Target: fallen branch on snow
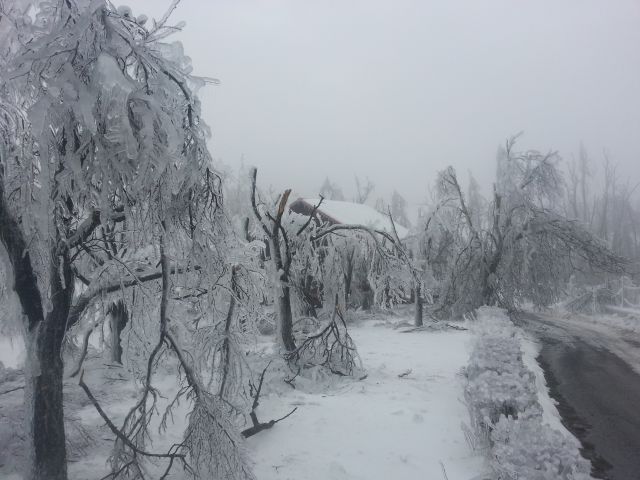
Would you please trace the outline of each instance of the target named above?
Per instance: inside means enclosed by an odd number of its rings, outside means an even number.
[[[294,413],[297,409],[297,406],[290,412],[281,418],[264,423],[259,422],[257,417],[256,410],[259,405],[259,398],[264,379],[265,374],[271,363],[269,362],[261,374],[258,386],[256,389],[252,383],[250,383],[251,391],[255,389],[255,393],[252,395],[254,399],[250,416],[253,426],[242,431],[241,434],[246,438],[254,435],[264,430],[272,428],[277,423],[285,419]]]

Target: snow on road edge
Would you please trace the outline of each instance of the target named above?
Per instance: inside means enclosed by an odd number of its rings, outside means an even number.
[[[465,397],[469,409],[475,441],[486,449],[490,465],[496,477],[504,479],[533,478],[541,480],[555,480],[559,479],[586,480],[590,479],[591,464],[580,455],[580,442],[567,431],[556,428],[559,422],[555,405],[550,397],[540,368],[535,360],[535,345],[525,342],[521,329],[515,326],[505,310],[493,307],[483,307],[477,310],[477,319],[473,328],[475,335],[474,345],[466,371],[467,383],[465,389]]]
[[[529,335],[519,329],[518,334],[523,355],[522,358],[525,367],[534,374],[538,401],[542,408],[543,423],[567,436],[573,436],[569,430],[562,424],[561,417],[557,409],[558,402],[551,398],[550,391],[545,378],[543,369],[536,360],[539,354],[541,347],[537,341]]]

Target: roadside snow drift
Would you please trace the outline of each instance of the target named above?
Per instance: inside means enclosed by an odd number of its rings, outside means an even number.
[[[467,384],[465,390],[465,397],[469,407],[473,430],[469,430],[470,437],[476,436],[474,442],[488,449],[491,467],[495,477],[504,480],[590,480],[590,463],[582,457],[579,450],[581,444],[565,429],[558,429],[550,410],[554,407],[548,396],[538,391],[547,388],[539,376],[541,372],[531,371],[525,363],[533,363],[529,351],[523,360],[523,340],[520,331],[513,325],[505,311],[497,308],[483,307],[477,310],[478,320],[474,327],[476,334],[473,350],[466,370]]]

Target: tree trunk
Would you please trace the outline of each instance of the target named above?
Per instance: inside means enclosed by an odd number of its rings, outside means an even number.
[[[238,296],[239,290],[236,280],[236,275],[238,270],[238,266],[233,266],[231,272],[231,293],[229,299],[229,305],[225,323],[225,335],[221,351],[221,363],[222,373],[219,392],[220,397],[224,399],[228,375],[230,367],[230,335],[236,302],[236,296]]]
[[[43,297],[38,286],[37,275],[32,265],[27,243],[19,224],[9,211],[4,198],[3,180],[0,175],[0,241],[6,250],[13,270],[13,287],[19,299],[25,320],[24,333],[27,350],[27,367],[25,371],[25,420],[26,454],[28,461],[26,480],[67,480],[66,450],[63,405],[63,372],[62,347],[74,290],[74,279],[68,251],[61,255],[57,248],[60,238],[51,247],[49,261],[49,287],[52,309],[45,314],[43,307]]]
[[[314,278],[310,275],[306,275],[303,290],[303,295],[305,303],[304,312],[305,316],[317,318],[316,304],[317,300],[314,295],[313,288],[314,284],[313,283]]]
[[[128,322],[129,318],[127,309],[123,301],[118,301],[111,306],[109,310],[110,316],[111,346],[111,361],[115,363],[122,364],[122,358],[123,350],[121,342],[121,334]]]
[[[416,282],[415,291],[415,314],[414,323],[417,328],[423,326],[423,304],[421,296],[421,291],[420,284]]]
[[[63,403],[63,379],[64,367],[62,357],[62,347],[74,290],[73,276],[68,255],[64,255],[60,266],[52,248],[50,271],[50,289],[52,308],[46,315],[44,321],[38,322],[27,334],[30,366],[26,381],[25,404],[25,415],[27,423],[27,435],[31,456],[30,471],[26,477],[30,480],[67,480],[66,452]]]
[[[496,303],[494,286],[492,285],[493,277],[493,272],[489,270],[483,275],[482,294],[483,301],[483,305],[490,306],[495,306]]]
[[[293,318],[291,304],[290,287],[285,285],[282,289],[282,294],[278,298],[279,328],[280,339],[285,349],[290,352],[296,349],[295,341],[293,333]]]
[[[34,334],[36,338],[28,353],[33,366],[26,376],[25,395],[25,410],[30,460],[29,470],[26,478],[30,480],[67,480],[67,472],[63,403],[63,363],[61,357],[61,344],[56,342],[54,336],[47,334],[47,325],[42,325]]]
[[[253,241],[253,239],[250,233],[250,221],[249,217],[245,217],[244,222],[243,229],[246,241],[249,242]]]
[[[283,254],[281,251],[280,220],[277,220],[270,238],[272,250],[272,261],[279,279],[280,284],[277,288],[277,292],[278,314],[278,320],[277,333],[280,337],[280,342],[286,351],[290,352],[296,349],[295,340],[293,333],[293,318],[291,302],[291,296],[289,282],[290,280],[288,271],[291,263],[291,258],[286,248],[285,251],[286,258],[283,262]],[[277,219],[281,219],[281,211],[285,208],[282,199]],[[288,197],[288,193],[283,198],[284,201]],[[288,240],[284,238],[285,243]]]
[[[390,287],[388,280],[385,285],[384,292],[384,306],[387,310],[391,308]]]
[[[346,271],[344,275],[345,288],[344,295],[344,308],[348,310],[350,300],[351,288],[353,278],[354,262],[355,248],[348,254],[347,261],[347,267]]]
[[[360,289],[362,293],[362,309],[366,311],[371,310],[375,302],[375,295],[368,281],[364,280],[360,285]]]

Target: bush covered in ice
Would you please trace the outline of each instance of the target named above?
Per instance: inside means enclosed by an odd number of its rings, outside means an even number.
[[[542,408],[538,402],[534,375],[523,363],[518,332],[504,311],[496,308],[483,307],[477,311],[476,338],[465,374],[467,379],[465,395],[475,436],[489,448],[491,453],[491,466],[499,480],[526,479],[531,480],[564,479],[569,480],[588,479],[589,463],[580,456],[578,441],[557,431],[542,422]]]
[[[519,479],[538,480],[589,480],[590,464],[579,454],[579,443],[573,437],[564,435],[544,424],[540,415],[536,413],[532,415],[523,415],[517,419],[502,416],[495,425],[491,433],[492,447],[492,465],[498,479],[513,480]]]
[[[539,409],[537,402],[533,374],[527,371],[505,372],[500,373],[488,370],[475,377],[468,383],[465,393],[468,403],[472,408],[472,414],[477,422],[490,426],[496,423],[502,415],[516,417],[526,410]]]
[[[538,409],[534,375],[524,367],[521,351],[515,328],[502,309],[484,307],[478,310],[478,322],[476,326],[476,341],[466,370],[467,382],[465,390],[465,398],[470,409],[473,424],[490,428],[503,415],[515,417],[526,410]]]

